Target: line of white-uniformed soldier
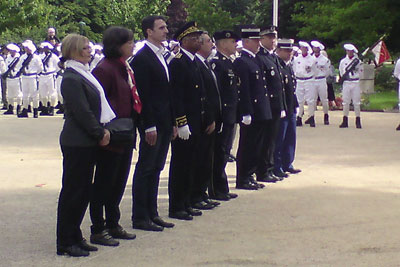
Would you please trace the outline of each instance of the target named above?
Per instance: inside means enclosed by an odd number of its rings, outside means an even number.
[[[60,89],[63,69],[63,65],[60,61],[61,53],[60,46],[54,47],[50,42],[42,42],[39,47],[40,53],[34,44],[30,39],[22,43],[23,51],[15,44],[11,43],[6,46],[8,52],[5,58],[0,55],[0,73],[6,82],[8,108],[3,114],[8,115],[16,114],[20,118],[28,117],[28,113],[33,107],[33,117],[36,118],[40,115],[48,115],[53,117],[56,104],[59,109],[58,113],[63,113],[62,97]],[[93,58],[90,64],[90,69],[93,70],[103,57],[102,50],[102,46],[97,44],[95,45],[91,44],[93,53]],[[40,114],[39,113],[39,103],[41,103],[40,108]]]

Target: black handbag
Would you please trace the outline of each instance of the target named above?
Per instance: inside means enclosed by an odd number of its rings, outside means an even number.
[[[134,122],[132,118],[119,118],[111,121],[105,125],[105,128],[109,130],[110,132],[110,144],[113,145],[133,145],[135,141],[135,131]]]

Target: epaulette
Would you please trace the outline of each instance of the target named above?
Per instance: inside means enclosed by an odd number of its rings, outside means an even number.
[[[183,116],[176,118],[177,127],[179,127],[183,126],[187,124],[187,118],[185,114],[184,116]]]
[[[174,56],[176,57],[174,58],[180,59],[182,57],[182,53],[180,52]]]

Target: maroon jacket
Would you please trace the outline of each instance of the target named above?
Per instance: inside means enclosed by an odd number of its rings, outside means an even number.
[[[117,118],[128,118],[133,116],[133,98],[131,93],[131,89],[128,83],[128,74],[126,68],[120,60],[119,58],[111,59],[105,58],[100,62],[92,72],[92,73],[104,88],[105,94],[107,99]]]

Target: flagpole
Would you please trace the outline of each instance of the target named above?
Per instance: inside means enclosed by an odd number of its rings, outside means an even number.
[[[273,0],[273,25],[277,27],[278,27],[278,2],[280,1],[276,0]]]

